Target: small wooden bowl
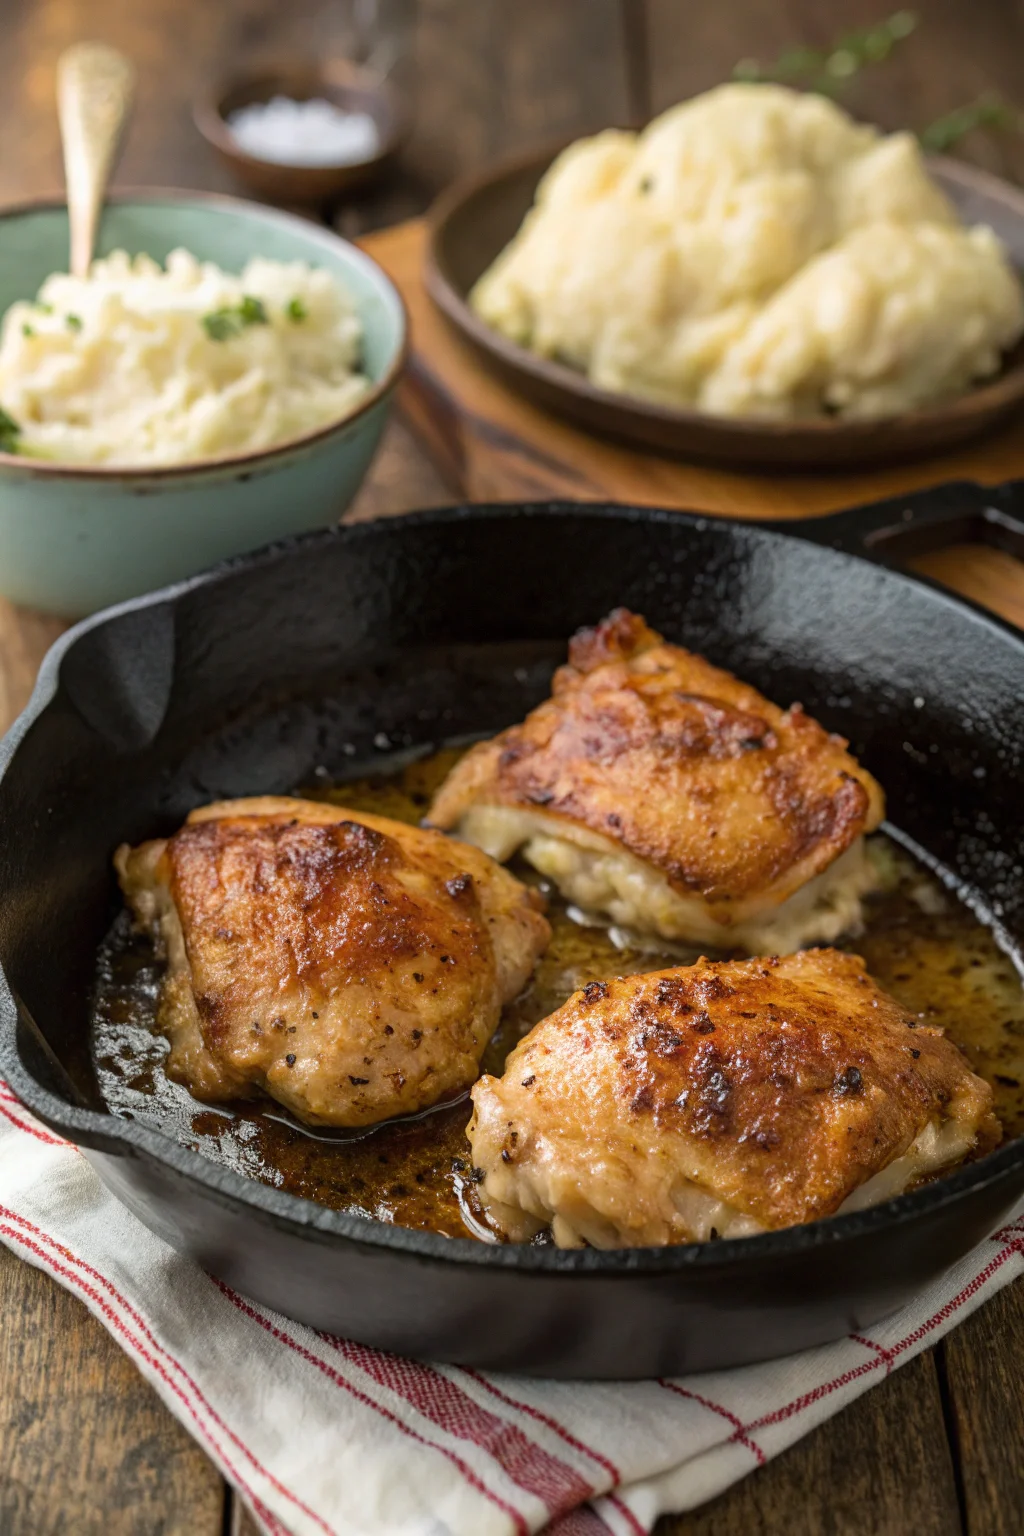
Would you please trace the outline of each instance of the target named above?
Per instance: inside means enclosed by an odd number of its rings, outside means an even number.
[[[271,68],[227,81],[195,104],[193,115],[197,128],[228,168],[255,194],[272,202],[306,205],[326,204],[376,178],[393,159],[406,133],[405,115],[394,91],[383,81],[354,65],[340,62],[323,75],[305,66]],[[378,129],[381,147],[373,158],[348,164],[306,166],[274,162],[251,156],[241,148],[227,120],[234,111],[256,102],[266,102],[279,95],[301,102],[320,97],[347,111],[362,111],[373,117]]]
[[[425,275],[426,290],[448,319],[509,386],[544,409],[568,418],[593,433],[664,454],[734,466],[817,470],[867,466],[947,451],[996,427],[1024,403],[1024,341],[1013,348],[996,378],[938,406],[878,419],[793,421],[719,417],[694,410],[667,407],[596,387],[580,372],[522,348],[488,326],[471,308],[467,298],[473,285],[517,231],[532,203],[538,182],[564,144],[501,164],[452,186],[433,206]],[[931,171],[967,223],[988,223],[1004,241],[1018,270],[1024,270],[1024,192],[965,163],[937,156],[929,161]]]

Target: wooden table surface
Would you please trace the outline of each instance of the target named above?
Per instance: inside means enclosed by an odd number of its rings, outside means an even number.
[[[415,128],[398,171],[387,185],[334,214],[339,228],[354,235],[418,212],[450,176],[504,151],[617,121],[641,118],[726,77],[739,55],[771,58],[793,42],[825,43],[842,27],[874,21],[894,6],[882,0],[848,0],[830,7],[813,0],[712,0],[418,0],[409,61]],[[818,1536],[1018,1535],[1024,1528],[1024,1283],[1007,1290],[931,1352],[919,1357],[768,1466],[699,1512],[664,1520],[660,1536]],[[214,1469],[77,1299],[0,1249],[0,1536],[241,1536],[249,1521]],[[139,102],[118,181],[234,190],[191,126],[189,104],[196,91],[250,54],[300,50],[325,6],[311,0],[102,0],[2,0],[0,35],[0,203],[61,188],[60,161],[52,101],[55,58],[64,45],[91,35],[130,52],[140,71]],[[921,29],[892,62],[854,82],[849,105],[889,127],[920,125],[990,87],[1024,104],[1024,9],[1012,0],[920,0]],[[445,502],[450,493],[400,422],[395,423],[352,515],[366,518]],[[0,604],[0,729],[25,702],[40,658],[61,625]],[[1024,181],[1024,138],[997,141],[976,134],[963,152],[996,171]]]

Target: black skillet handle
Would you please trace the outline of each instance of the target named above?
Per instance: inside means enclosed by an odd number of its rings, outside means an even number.
[[[1024,560],[1024,479],[990,488],[970,481],[952,482],[844,511],[802,521],[781,521],[769,525],[781,532],[899,568],[910,559],[955,543],[982,543]]]

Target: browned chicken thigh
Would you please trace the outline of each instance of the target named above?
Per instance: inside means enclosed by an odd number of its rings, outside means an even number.
[[[572,902],[630,930],[722,948],[780,953],[857,929],[861,896],[874,882],[862,839],[881,822],[885,806],[879,785],[845,750],[846,742],[828,733],[796,705],[784,711],[708,661],[662,640],[639,617],[621,609],[571,641],[568,664],[555,673],[552,695],[522,722],[474,748],[457,764],[434,800],[428,820],[504,860],[518,850]]]
[[[203,1100],[227,1099],[264,1091],[309,1123],[358,1127],[433,1105],[470,1085],[504,1003],[523,988],[550,934],[534,894],[479,850],[433,832],[316,802],[270,797],[214,804],[193,812],[173,838],[119,848],[114,862],[135,918],[155,934],[169,961],[160,1006],[160,1024],[171,1040],[167,1071]]]
[[[875,1204],[996,1145],[1000,1137],[989,1088],[942,1033],[918,1023],[872,982],[860,958],[833,950],[813,950],[784,958],[708,963],[591,983],[531,1031],[509,1057],[502,1078],[483,1076],[473,1088],[474,1114],[469,1129],[474,1161],[483,1172],[482,1197],[495,1224],[514,1240],[525,1240],[550,1224],[556,1243],[604,1248],[672,1244],[753,1234]]]

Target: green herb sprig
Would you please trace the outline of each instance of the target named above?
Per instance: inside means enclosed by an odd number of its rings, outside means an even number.
[[[1021,114],[1002,99],[996,92],[986,92],[973,102],[950,111],[921,131],[919,138],[922,145],[928,152],[941,153],[949,150],[974,129],[1021,130],[1023,125]]]
[[[222,307],[203,316],[200,321],[210,340],[222,342],[237,336],[248,326],[256,324],[268,324],[268,318],[264,304],[259,298],[244,294],[238,305]]]
[[[18,440],[21,434],[17,422],[0,406],[0,452],[13,454],[18,452]]]
[[[298,296],[294,296],[285,307],[285,314],[292,321],[297,323],[306,319],[308,315],[308,310],[304,301]]]
[[[733,69],[733,79],[749,82],[775,82],[833,97],[865,66],[887,60],[894,48],[917,28],[919,18],[911,10],[900,10],[878,25],[846,34],[824,50],[799,45],[783,51],[774,62],[765,66],[753,58],[741,59]],[[941,153],[949,151],[971,132],[979,129],[1024,132],[1024,115],[995,92],[985,92],[972,102],[953,109],[919,132],[917,136],[926,152]]]
[[[65,324],[68,329],[76,333],[81,331],[83,327],[83,322],[80,316],[70,312],[65,315]]]
[[[782,83],[805,88],[821,94],[834,95],[864,67],[887,59],[895,46],[914,31],[918,23],[916,13],[901,9],[879,24],[845,34],[823,51],[807,47],[796,47],[786,50],[772,64],[762,65],[757,59],[743,59],[734,67],[733,78],[743,81]]]

